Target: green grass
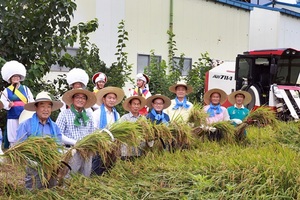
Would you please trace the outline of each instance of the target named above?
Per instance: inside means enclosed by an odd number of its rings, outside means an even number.
[[[298,193],[300,185],[300,156],[299,152],[300,142],[299,125],[295,123],[286,123],[280,122],[277,128],[270,127],[247,127],[247,140],[241,144],[209,142],[197,142],[192,149],[177,151],[173,153],[166,152],[160,153],[152,152],[132,162],[118,160],[114,168],[108,173],[102,176],[87,178],[80,175],[75,175],[66,181],[64,186],[32,192],[26,191],[20,183],[15,190],[5,194],[2,193],[1,199],[107,199],[300,199]]]

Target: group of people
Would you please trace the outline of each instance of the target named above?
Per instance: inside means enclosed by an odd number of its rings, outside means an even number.
[[[190,112],[193,107],[192,103],[188,101],[187,95],[193,91],[192,87],[183,82],[177,83],[169,87],[170,91],[176,94],[176,98],[172,100],[166,96],[161,94],[151,95],[148,85],[151,79],[145,74],[141,73],[137,74],[137,87],[132,90],[130,96],[126,98],[122,105],[128,113],[122,116],[116,110],[115,106],[122,102],[125,96],[123,89],[116,87],[104,87],[108,80],[107,76],[101,72],[96,73],[91,79],[95,86],[93,93],[86,89],[89,78],[87,74],[84,70],[76,68],[67,73],[67,81],[71,89],[62,95],[61,100],[57,101],[53,100],[47,92],[43,91],[38,94],[34,100],[33,96],[29,88],[20,83],[26,78],[26,70],[23,64],[16,61],[9,61],[1,69],[2,78],[11,85],[1,93],[1,101],[0,108],[7,109],[7,135],[11,146],[26,139],[31,136],[36,136],[41,137],[48,136],[56,138],[57,142],[64,145],[69,146],[75,145],[77,141],[99,129],[109,128],[114,123],[118,121],[127,121],[134,122],[139,118],[144,117],[157,124],[163,123],[167,124],[172,120],[178,120],[187,121]],[[219,89],[212,89],[205,93],[204,98],[206,105],[204,109],[208,114],[207,121],[209,124],[214,122],[226,120],[232,120],[233,123],[238,124],[248,115],[249,111],[244,105],[251,101],[251,95],[244,91],[236,91],[229,95],[228,100],[234,105],[227,109],[221,105],[227,100],[227,94],[223,91]],[[86,176],[90,176],[91,173],[100,174],[104,171],[101,168],[101,160],[99,156],[92,157],[89,159],[83,159],[79,154],[75,154],[68,164],[74,169]],[[39,188],[43,187],[39,180],[37,171],[29,168],[26,172],[26,176],[25,180],[26,188]],[[128,151],[128,146],[124,145],[120,148],[122,157],[138,156],[141,154]],[[59,109],[61,110],[55,122],[50,119],[51,112]],[[31,112],[30,117],[26,119],[22,119],[19,125],[19,118],[22,112]],[[147,144],[150,146],[154,144]]]

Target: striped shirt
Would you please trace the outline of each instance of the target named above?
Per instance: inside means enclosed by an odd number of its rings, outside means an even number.
[[[56,123],[60,129],[62,134],[68,137],[77,141],[80,140],[87,135],[95,131],[94,125],[92,117],[89,113],[86,113],[89,118],[89,119],[86,126],[84,126],[82,119],[79,120],[81,125],[82,126],[75,126],[74,124],[75,114],[70,110],[72,109],[67,109],[63,111],[62,111],[58,116]]]

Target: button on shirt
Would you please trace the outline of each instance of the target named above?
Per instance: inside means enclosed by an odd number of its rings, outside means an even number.
[[[31,122],[32,118],[29,118],[20,124],[17,130],[17,141],[20,142],[26,140],[32,134],[31,129]],[[47,121],[44,125],[40,121],[38,127],[43,137],[44,136],[48,136],[53,137],[55,136],[51,134],[51,129],[49,119],[49,117]],[[61,141],[62,135],[60,130],[58,126],[54,123],[53,124],[56,134],[56,138],[57,138],[60,143]]]
[[[81,125],[79,126],[75,126],[74,124],[75,114],[70,110],[72,109],[66,109],[60,113],[56,121],[56,123],[60,129],[62,134],[63,134],[69,138],[76,140],[80,140],[87,135],[95,131],[94,124],[92,118],[92,116],[88,113],[86,113],[89,118],[89,119],[86,126],[84,126],[82,119],[79,120]]]
[[[230,119],[237,119],[244,120],[247,115],[248,117],[249,111],[249,109],[248,109],[243,106],[240,108],[236,107],[236,105],[232,106],[227,109],[230,117]]]

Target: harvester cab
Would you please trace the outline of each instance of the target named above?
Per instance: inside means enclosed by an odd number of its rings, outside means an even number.
[[[248,51],[238,55],[236,59],[234,73],[234,88],[230,90],[244,90],[249,92],[252,97],[252,101],[246,106],[250,109],[265,105],[269,106],[275,110],[278,118],[285,121],[290,120],[299,120],[300,116],[300,100],[299,96],[300,88],[300,51],[289,48],[287,49],[280,49],[264,50]],[[209,71],[209,77],[214,77],[213,72],[225,71],[223,70],[215,68]],[[232,83],[228,84],[218,84],[220,89],[228,88]],[[209,81],[207,81],[208,86],[205,88],[211,89]],[[216,68],[225,67],[221,65]],[[228,95],[231,91],[227,91]]]

